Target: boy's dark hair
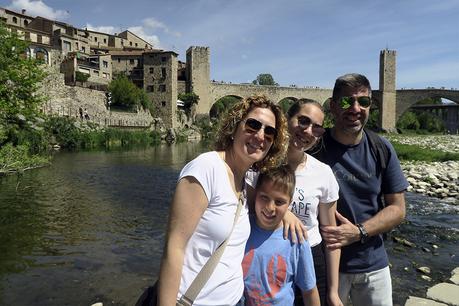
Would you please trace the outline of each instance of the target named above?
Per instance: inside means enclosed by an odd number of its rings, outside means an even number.
[[[295,174],[293,170],[286,164],[276,167],[261,173],[258,178],[256,186],[256,190],[266,182],[271,182],[275,187],[280,189],[289,195],[290,199],[292,198],[294,193],[296,180],[295,179]]]

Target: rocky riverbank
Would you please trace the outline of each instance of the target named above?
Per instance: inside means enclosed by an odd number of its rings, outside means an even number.
[[[459,204],[459,161],[435,162],[430,163],[422,162],[409,162],[402,162],[402,168],[410,184],[408,191],[420,193],[430,196],[445,199],[454,204]]]
[[[401,161],[402,168],[411,186],[408,189],[408,191],[424,194],[430,196],[444,199],[453,204],[459,205],[459,161],[433,162],[405,161]],[[444,152],[459,153],[459,135],[440,135],[430,136],[418,135],[414,136],[400,135],[383,135],[392,142],[419,146],[421,149],[424,148],[439,150]]]

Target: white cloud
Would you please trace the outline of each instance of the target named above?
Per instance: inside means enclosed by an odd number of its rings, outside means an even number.
[[[128,30],[145,40],[152,44],[154,48],[162,48],[161,45],[160,41],[157,35],[153,35],[147,34],[144,27],[140,26],[132,26],[134,27],[129,27]]]
[[[50,7],[40,0],[36,1],[30,0],[13,0],[11,4],[7,8],[17,11],[24,9],[26,10],[26,14],[32,16],[39,16],[54,20],[63,20],[67,19],[70,15],[68,11],[61,10],[57,10]]]
[[[87,29],[93,31],[110,34],[115,34],[116,32],[116,30],[114,26],[94,26],[88,23],[87,22],[86,27]]]
[[[155,30],[159,29],[164,31],[165,33],[175,35],[173,36],[180,37],[182,33],[178,32],[172,31],[163,23],[159,21],[152,17],[148,17],[150,18],[147,18],[142,21],[145,28],[147,28],[151,30]]]

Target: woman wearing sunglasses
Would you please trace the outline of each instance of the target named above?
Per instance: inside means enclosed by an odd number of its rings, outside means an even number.
[[[335,214],[339,188],[331,168],[305,152],[317,145],[325,130],[322,126],[324,119],[323,107],[317,101],[306,99],[300,99],[291,106],[287,113],[290,138],[287,156],[289,166],[295,170],[296,178],[295,192],[289,209],[304,223],[308,231],[308,238],[312,251],[316,275],[316,279],[322,305],[343,305],[338,295],[338,284],[340,249],[331,251],[324,248],[322,244],[322,239],[319,229],[319,225],[336,225]]]
[[[169,216],[168,231],[160,272],[158,305],[175,305],[177,300],[185,293],[191,283],[218,246],[229,236],[229,241],[218,264],[208,280],[199,293],[193,305],[236,305],[242,296],[244,287],[241,263],[243,258],[245,245],[250,232],[250,228],[244,191],[244,179],[246,171],[252,167],[258,170],[265,170],[277,166],[285,157],[288,140],[287,125],[286,120],[279,107],[262,96],[254,96],[244,99],[235,105],[223,119],[216,137],[215,150],[200,155],[186,165],[181,171],[172,202]],[[238,202],[241,195],[244,204],[237,222],[230,235]]]

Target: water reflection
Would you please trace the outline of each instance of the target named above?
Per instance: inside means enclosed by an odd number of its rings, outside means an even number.
[[[51,167],[27,172],[19,177],[11,176],[0,180],[0,305],[87,305],[99,301],[107,305],[132,305],[144,286],[152,283],[158,271],[169,204],[178,174],[184,164],[206,149],[202,143],[183,144],[125,151],[69,153],[58,153]],[[459,223],[458,208],[434,199],[408,194],[408,221],[394,232],[416,243],[420,247],[414,248],[403,247],[395,249],[395,244],[388,240],[389,250],[394,277],[395,303],[401,304],[409,293],[423,293],[427,285],[411,267],[413,261],[433,267],[433,277],[441,280],[452,268],[458,265],[457,246]],[[423,253],[421,246],[432,248],[432,242],[441,246],[436,255]],[[403,269],[409,265],[409,273]]]

